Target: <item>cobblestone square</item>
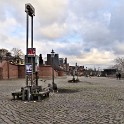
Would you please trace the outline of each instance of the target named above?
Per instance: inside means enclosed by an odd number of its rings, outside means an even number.
[[[80,82],[78,83],[68,83],[68,81],[73,77],[63,77],[55,79],[55,83],[57,84],[58,88],[58,93],[50,93],[50,97],[43,100],[41,102],[31,101],[30,102],[18,100],[13,101],[12,98],[11,93],[16,91],[20,91],[20,87],[25,86],[25,81],[24,79],[14,80],[4,80],[0,81],[0,124],[124,124],[124,80],[117,80],[113,78],[95,77],[90,78],[84,77],[79,77]],[[41,79],[39,79],[39,85],[41,85],[45,88],[49,83],[53,82],[51,80],[41,81]]]

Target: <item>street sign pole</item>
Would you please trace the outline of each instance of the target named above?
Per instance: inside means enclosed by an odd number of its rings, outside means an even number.
[[[31,48],[33,51],[33,16],[35,16],[35,10],[33,6],[29,3],[27,4],[25,4],[25,11],[27,15],[27,19],[26,20],[27,24],[26,35],[27,33],[26,38],[26,50],[25,65],[25,69],[27,65],[28,67],[27,63],[31,63],[32,64],[32,68],[34,67],[35,63],[35,61],[33,61],[34,57],[35,56],[32,57],[31,55],[29,59],[29,52],[28,54],[29,50],[28,52],[29,49],[28,46],[29,48],[28,43],[29,32],[28,34],[29,30],[29,15],[31,18]],[[26,74],[26,86],[30,86],[29,85],[28,81],[29,75],[26,71],[25,76]],[[31,76],[31,87],[33,83],[33,72],[36,72],[34,71],[36,70],[32,69]]]

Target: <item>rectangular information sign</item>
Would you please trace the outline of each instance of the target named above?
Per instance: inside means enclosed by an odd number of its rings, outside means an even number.
[[[30,63],[26,63],[25,67],[26,65],[25,69],[26,67],[26,74],[32,74],[33,68],[32,64]]]

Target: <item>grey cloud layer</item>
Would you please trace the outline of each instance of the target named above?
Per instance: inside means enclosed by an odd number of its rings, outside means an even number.
[[[4,43],[10,42],[14,45],[15,43],[19,47],[18,42],[25,40],[25,27],[26,15],[24,11],[25,7],[25,3],[30,3],[34,6],[36,11],[36,15],[34,19],[34,41],[36,42],[38,49],[37,51],[47,53],[43,50],[46,44],[47,52],[52,48],[64,55],[69,57],[69,55],[74,56],[81,56],[82,60],[76,59],[74,60],[76,61],[88,63],[90,59],[90,61],[95,63],[95,59],[91,56],[94,56],[91,51],[95,52],[94,49],[97,51],[96,54],[102,53],[99,55],[100,63],[104,64],[106,59],[105,60],[104,56],[108,57],[108,62],[111,55],[113,60],[115,57],[120,55],[123,53],[124,29],[124,16],[123,12],[124,8],[124,2],[121,0],[116,1],[110,0],[76,0],[72,2],[72,0],[36,0],[38,1],[30,0],[23,0],[19,1],[11,0],[0,1],[0,12],[1,16],[0,21],[0,39],[3,43],[3,47],[5,46]],[[7,23],[9,18],[14,24]],[[109,52],[109,55],[106,56],[105,52]],[[22,44],[23,49],[25,48],[25,44]],[[80,38],[75,39],[78,34]],[[83,54],[89,55],[89,58],[88,58]],[[1,25],[5,23],[7,25]],[[121,42],[122,46],[119,46]],[[73,36],[73,40],[71,43],[72,38]],[[6,32],[7,26],[8,30]]]

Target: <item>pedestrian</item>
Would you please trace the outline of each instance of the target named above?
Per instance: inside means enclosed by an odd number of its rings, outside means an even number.
[[[118,77],[120,81],[121,78],[121,74],[119,72]]]

